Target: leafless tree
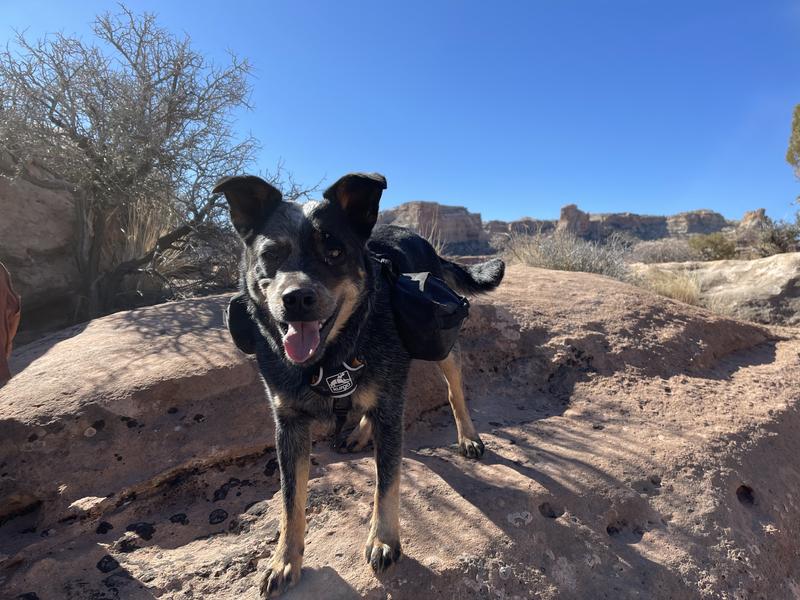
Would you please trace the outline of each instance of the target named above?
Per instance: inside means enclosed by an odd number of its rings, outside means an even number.
[[[93,317],[110,309],[124,277],[144,270],[160,274],[159,267],[187,250],[198,249],[195,235],[223,222],[224,200],[209,193],[219,176],[243,171],[251,164],[258,145],[252,137],[237,140],[232,127],[233,110],[249,107],[251,66],[231,53],[225,65],[215,65],[192,48],[188,36],[178,37],[160,27],[153,14],[137,14],[121,5],[119,13],[98,16],[92,26],[93,42],[56,33],[34,42],[17,32],[15,44],[0,52],[0,149],[9,155],[15,167],[2,175],[25,178],[44,187],[68,189],[74,196],[79,226],[76,258],[82,278],[80,317]],[[304,192],[293,185],[289,195]],[[43,170],[54,177],[39,177]]]

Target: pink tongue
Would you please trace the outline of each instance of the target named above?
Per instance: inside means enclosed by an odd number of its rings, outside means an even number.
[[[283,338],[283,343],[286,354],[294,362],[301,363],[311,357],[317,348],[320,340],[319,333],[319,321],[288,322],[288,330]]]

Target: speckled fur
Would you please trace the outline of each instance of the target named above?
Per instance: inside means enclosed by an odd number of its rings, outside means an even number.
[[[404,388],[411,360],[397,333],[390,302],[390,289],[371,253],[389,257],[402,272],[428,271],[447,280],[457,288],[472,292],[493,289],[502,279],[502,261],[492,261],[476,267],[465,267],[441,259],[427,241],[406,229],[392,226],[373,227],[384,182],[383,176],[354,174],[343,177],[325,193],[325,201],[300,206],[275,199],[274,189],[255,177],[235,178],[221,182],[216,189],[225,193],[231,206],[232,218],[244,241],[241,286],[247,308],[236,319],[232,310],[230,329],[240,348],[254,350],[274,415],[284,511],[279,544],[262,587],[263,596],[272,597],[297,581],[302,560],[302,534],[304,519],[298,500],[305,497],[305,474],[298,481],[297,470],[308,463],[310,422],[332,418],[333,400],[314,393],[308,385],[320,362],[338,364],[356,356],[367,364],[359,385],[375,396],[364,416],[370,421],[375,449],[377,483],[374,512],[365,557],[377,572],[389,567],[400,555],[399,522],[397,513],[402,445]],[[335,304],[341,310],[331,336],[307,365],[293,364],[284,354],[281,338],[279,298],[285,287],[297,281],[315,286],[324,304],[318,317],[322,321]],[[327,265],[319,249],[320,232],[333,234],[343,247],[345,258],[335,266]],[[286,245],[280,266],[265,265],[261,252],[264,245],[276,240]]]

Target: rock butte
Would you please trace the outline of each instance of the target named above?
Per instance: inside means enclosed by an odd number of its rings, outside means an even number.
[[[361,559],[375,476],[370,455],[333,455],[321,439],[313,448],[303,580],[287,598],[786,598],[800,587],[800,547],[796,541],[800,404],[800,330],[767,328],[718,316],[600,276],[514,267],[497,292],[476,301],[463,338],[467,395],[488,451],[482,462],[463,459],[448,446],[456,439],[442,383],[428,365],[417,364],[410,382],[401,512],[404,559],[384,576],[376,579]],[[251,363],[234,349],[221,325],[222,296],[116,314],[25,346],[12,359],[17,374],[0,394],[0,513],[22,513],[0,525],[0,596],[51,598],[253,598],[267,561],[256,561],[274,548],[278,518],[278,485],[269,418]]]

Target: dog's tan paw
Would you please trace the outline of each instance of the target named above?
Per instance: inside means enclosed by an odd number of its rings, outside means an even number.
[[[478,435],[476,433],[473,440],[466,437],[460,438],[458,445],[461,454],[469,458],[477,459],[484,455],[485,448],[484,444]]]
[[[261,599],[275,598],[291,587],[297,584],[300,579],[302,564],[302,557],[299,556],[292,559],[274,558],[263,578],[260,588]]]
[[[365,557],[367,562],[376,574],[384,571],[399,560],[402,554],[401,547],[399,540],[392,543],[385,543],[377,537],[372,537],[367,542],[365,550]]]
[[[347,452],[355,453],[363,451],[371,444],[373,431],[371,421],[363,416],[358,426],[351,432],[346,441],[346,448]]]

